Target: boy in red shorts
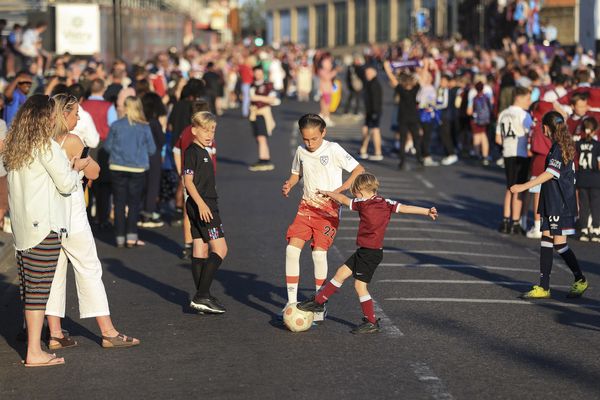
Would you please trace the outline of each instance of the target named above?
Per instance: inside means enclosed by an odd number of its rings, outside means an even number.
[[[379,183],[374,175],[366,173],[358,176],[354,182],[351,190],[356,199],[351,199],[341,194],[327,191],[319,192],[359,213],[360,219],[357,240],[358,249],[337,271],[335,275],[316,296],[311,299],[298,304],[298,309],[305,311],[320,312],[324,310],[324,305],[328,300],[342,285],[345,280],[351,276],[355,277],[355,289],[359,298],[364,317],[363,322],[350,332],[356,334],[379,333],[379,323],[375,317],[373,301],[366,286],[371,280],[376,269],[383,259],[383,243],[385,232],[392,213],[415,214],[427,216],[434,220],[438,217],[436,207],[426,208],[404,205],[377,195]]]
[[[326,132],[326,122],[317,114],[305,114],[298,123],[304,146],[299,146],[295,155],[290,176],[282,188],[282,194],[287,198],[291,189],[303,178],[304,191],[295,220],[289,227],[286,236],[288,243],[286,250],[286,281],[288,296],[288,304],[297,302],[297,290],[299,282],[299,262],[301,250],[306,242],[312,239],[312,256],[315,270],[315,285],[318,292],[327,277],[327,251],[332,244],[339,224],[339,204],[317,193],[318,188],[339,193],[349,189],[356,177],[364,171],[363,167],[338,144],[324,140]],[[351,172],[350,176],[344,183],[342,179],[342,169]],[[315,315],[317,321],[322,320],[324,315]]]

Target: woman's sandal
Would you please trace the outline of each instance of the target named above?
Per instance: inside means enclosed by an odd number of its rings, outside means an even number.
[[[102,348],[123,348],[136,346],[140,344],[140,341],[135,342],[136,339],[119,333],[117,336],[112,337],[102,336]]]
[[[78,342],[74,339],[67,334],[69,333],[65,334],[62,334],[65,336],[62,338],[54,337],[50,336],[48,342],[48,347],[50,350],[54,350],[67,348],[77,346]],[[58,343],[50,343],[53,342],[53,341]]]
[[[54,354],[52,354],[50,359],[46,362],[36,363],[27,363],[23,360],[22,362],[24,366],[29,368],[34,367],[47,367],[66,364],[63,358],[59,358]]]
[[[126,242],[126,246],[127,248],[142,247],[146,245],[146,243],[140,240],[136,240],[134,241],[128,241]]]

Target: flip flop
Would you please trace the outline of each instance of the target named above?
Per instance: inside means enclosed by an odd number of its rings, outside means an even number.
[[[27,363],[23,361],[24,366],[29,368],[40,367],[47,367],[66,364],[65,363],[64,359],[60,359],[58,362],[59,358],[54,354],[52,354],[52,356],[47,362],[39,363]]]

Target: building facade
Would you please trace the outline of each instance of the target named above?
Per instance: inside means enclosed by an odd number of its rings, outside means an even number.
[[[385,43],[406,37],[417,30],[425,30],[432,34],[442,36],[453,32],[451,13],[456,9],[452,7],[453,0],[349,0],[345,1],[335,0],[266,0],[267,18],[267,43],[277,43],[289,41],[296,43],[301,43],[314,48],[323,48],[340,49],[372,43]]]

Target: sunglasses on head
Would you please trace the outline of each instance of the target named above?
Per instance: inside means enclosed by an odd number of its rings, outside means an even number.
[[[22,85],[32,85],[32,82],[31,81],[27,81],[25,82],[20,82],[17,84]]]

